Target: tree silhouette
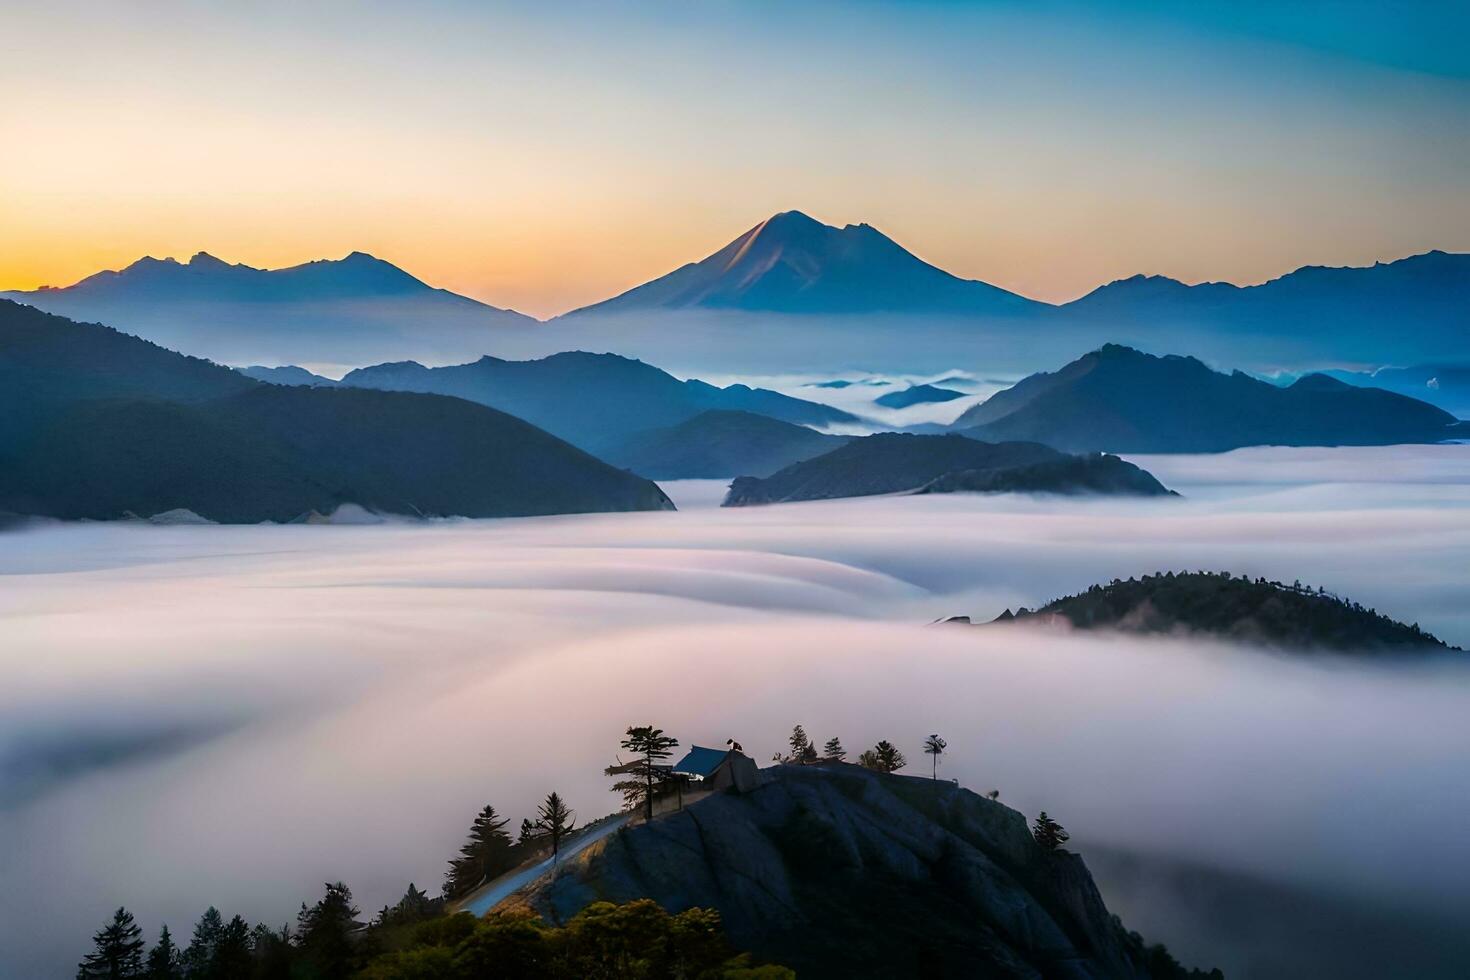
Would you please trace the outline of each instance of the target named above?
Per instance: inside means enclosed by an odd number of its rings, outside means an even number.
[[[250,928],[241,916],[235,915],[224,925],[212,959],[209,977],[213,980],[250,980],[254,966],[252,957]]]
[[[188,977],[207,976],[212,969],[215,952],[225,926],[222,917],[217,909],[211,905],[203,914],[196,924],[189,944],[182,956],[184,971]]]
[[[543,835],[550,838],[553,850],[553,860],[558,856],[560,842],[575,826],[575,813],[567,808],[559,794],[553,791],[548,796],[538,810],[538,818],[535,825]]]
[[[504,828],[509,822],[508,818],[500,818],[492,805],[487,804],[474,819],[467,841],[461,848],[459,858],[451,860],[444,887],[444,894],[453,898],[510,868],[513,861],[511,854],[512,840]]]
[[[303,903],[298,919],[298,947],[309,971],[307,975],[322,980],[344,980],[352,973],[353,936],[363,925],[355,919],[361,912],[354,906],[350,889],[342,882],[326,884],[324,897],[310,909]]]
[[[823,750],[823,758],[829,761],[841,762],[845,757],[846,753],[839,738],[834,736],[825,743]]]
[[[664,734],[663,730],[652,726],[635,726],[627,729],[620,747],[642,757],[634,764],[609,767],[606,771],[608,775],[631,774],[634,778],[617,781],[612,788],[624,796],[625,805],[635,809],[641,802],[645,807],[646,816],[650,821],[653,816],[654,783],[659,777],[659,761],[671,755],[671,750],[679,744],[677,740]]]
[[[1049,817],[1045,811],[1041,811],[1032,829],[1033,836],[1038,844],[1047,851],[1055,851],[1069,839],[1070,835],[1063,829],[1061,825]]]
[[[148,980],[180,980],[184,976],[180,950],[174,942],[168,928],[165,924],[161,929],[158,941],[147,955],[145,974]]]
[[[944,752],[947,746],[947,742],[937,734],[932,734],[926,738],[924,745],[924,753],[931,755],[932,760],[931,771],[931,778],[937,780],[937,765],[940,757]]]
[[[78,967],[78,980],[101,978],[108,980],[136,980],[143,977],[143,949],[145,944],[133,916],[123,907],[116,910],[111,922],[93,935],[94,950],[86,955]]]
[[[892,773],[902,768],[907,764],[904,756],[897,748],[887,741],[883,739],[872,749],[866,750],[859,756],[859,764],[865,768],[884,773]]]
[[[789,740],[791,752],[786,761],[798,764],[809,764],[817,760],[817,753],[809,738],[800,724],[793,727]]]

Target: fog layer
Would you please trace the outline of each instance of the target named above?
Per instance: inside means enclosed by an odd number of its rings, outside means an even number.
[[[737,740],[767,759],[796,721],[821,740],[839,734],[852,751],[888,737],[917,761],[922,737],[937,730],[950,741],[941,773],[1033,815],[1042,807],[1066,824],[1083,855],[1096,846],[1102,887],[1134,926],[1188,959],[1248,976],[1284,976],[1286,941],[1182,901],[1165,879],[1136,871],[1169,863],[1335,901],[1451,935],[1470,899],[1470,841],[1458,828],[1470,800],[1470,669],[1446,659],[1393,668],[1337,658],[1278,656],[1214,643],[923,626],[944,614],[985,618],[1111,579],[1163,569],[1210,568],[1318,584],[1470,647],[1470,447],[1350,450],[1250,450],[1214,457],[1137,458],[1185,499],[1149,502],[965,496],[901,497],[720,510],[718,483],[670,484],[681,512],[369,527],[42,527],[0,534],[0,976],[69,975],[92,930],[124,902],[153,935],[163,921],[183,935],[204,906],[281,923],[328,878],[349,881],[367,910],[397,898],[410,879],[432,890],[477,808],[488,801],[516,821],[553,788],[588,820],[616,808],[601,773],[627,724],[656,722],[689,745]],[[1352,936],[1321,944],[1320,962],[1353,961]]]

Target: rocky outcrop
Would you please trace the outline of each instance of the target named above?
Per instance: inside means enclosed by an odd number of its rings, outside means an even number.
[[[592,901],[651,898],[672,911],[697,906],[717,908],[735,945],[814,977],[998,977],[1133,978],[1188,975],[1156,950],[1148,951],[1109,914],[1080,856],[1063,851],[1045,851],[1033,840],[1023,814],[947,782],[875,773],[846,764],[767,768],[760,788],[747,794],[716,794],[677,812],[614,833],[509,901],[531,907],[551,921],[565,921]]]

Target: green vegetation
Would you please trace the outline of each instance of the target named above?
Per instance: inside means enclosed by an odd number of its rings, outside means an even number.
[[[840,738],[834,736],[825,743],[822,754],[823,759],[827,761],[838,762],[843,761],[847,754],[841,742]]]
[[[1183,630],[1277,647],[1334,650],[1422,651],[1452,649],[1416,624],[1404,625],[1358,603],[1300,584],[1201,571],[1180,573],[1168,572],[1091,586],[1086,592],[1056,600],[1035,611],[1020,609],[1015,618],[1060,617],[1078,629],[1106,628],[1136,633],[1169,633]]]
[[[865,768],[884,773],[893,773],[907,765],[906,759],[900,750],[886,740],[882,740],[872,749],[866,750],[860,755],[858,764]]]
[[[621,904],[594,902],[560,927],[550,926],[530,911],[499,912],[479,921],[467,913],[450,915],[411,885],[405,898],[365,926],[345,884],[328,884],[323,899],[312,906],[302,905],[295,933],[258,926],[252,930],[238,915],[225,922],[213,907],[202,916],[188,949],[181,956],[166,927],[145,961],[140,929],[124,908],[94,938],[94,949],[79,966],[78,980],[465,980],[760,980],[791,980],[795,975],[784,967],[756,964],[730,947],[717,911],[696,907],[672,915],[650,899]]]

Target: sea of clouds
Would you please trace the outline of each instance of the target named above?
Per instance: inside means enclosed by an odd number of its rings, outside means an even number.
[[[1189,960],[1242,976],[1285,976],[1330,963],[1326,976],[1378,975],[1416,945],[1416,975],[1431,976],[1462,955],[1470,887],[1470,667],[1449,657],[1405,664],[1273,654],[1208,642],[926,626],[956,613],[985,619],[1111,579],[1166,569],[1221,569],[1322,586],[1470,647],[1470,446],[1321,450],[1258,449],[1210,457],[1137,457],[1184,499],[1140,501],[971,496],[892,497],[722,510],[717,482],[669,484],[680,512],[346,527],[37,526],[0,535],[0,976],[69,976],[92,931],[122,903],[154,934],[162,922],[184,935],[204,906],[282,924],[328,880],[346,879],[367,911],[396,899],[411,880],[432,890],[478,807],[490,801],[515,823],[554,788],[587,820],[617,807],[602,774],[628,724],[655,722],[689,745],[739,740],[760,760],[771,756],[797,721],[821,741],[836,733],[853,751],[887,737],[920,768],[922,737],[940,731],[950,742],[940,775],[1065,823],[1125,922]]]

